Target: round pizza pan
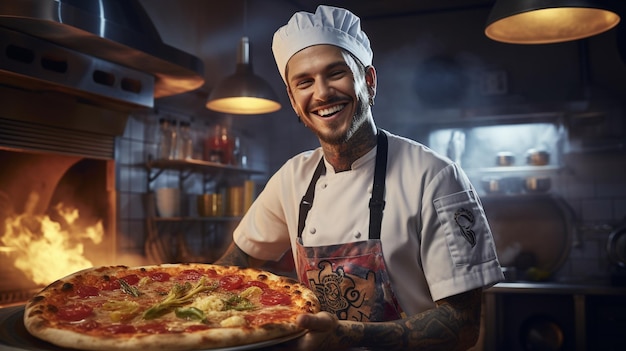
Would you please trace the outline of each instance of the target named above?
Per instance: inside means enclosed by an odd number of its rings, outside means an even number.
[[[39,339],[31,335],[26,329],[23,322],[24,312],[24,305],[5,307],[0,309],[0,350],[5,351],[67,351],[67,349],[59,347]],[[305,334],[306,330],[294,334],[274,339],[256,343],[231,347],[206,349],[199,349],[195,351],[237,351],[254,350],[279,344],[299,337]]]

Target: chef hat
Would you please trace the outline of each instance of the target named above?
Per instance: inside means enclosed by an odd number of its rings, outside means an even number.
[[[366,66],[372,65],[373,55],[367,35],[361,30],[359,17],[344,9],[323,5],[319,5],[314,14],[306,12],[298,12],[294,14],[286,25],[278,29],[274,35],[272,48],[277,66],[284,81],[286,82],[285,71],[288,60],[298,51],[311,46],[321,44],[329,44],[337,46],[350,52]]]

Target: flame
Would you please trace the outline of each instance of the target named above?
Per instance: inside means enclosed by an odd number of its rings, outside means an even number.
[[[97,244],[101,243],[104,235],[103,222],[99,221],[94,225],[83,228],[75,224],[79,216],[78,210],[59,203],[55,208],[66,224],[65,225],[53,220],[47,215],[34,215],[28,210],[23,214],[11,216],[5,219],[5,229],[4,234],[0,240],[6,246],[12,248],[17,257],[14,262],[14,266],[20,270],[36,284],[46,285],[57,279],[82,269],[94,266],[84,255],[84,240],[88,239]]]

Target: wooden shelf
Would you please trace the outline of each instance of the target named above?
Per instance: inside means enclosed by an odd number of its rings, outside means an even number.
[[[149,169],[158,169],[159,171],[168,170],[176,170],[184,172],[209,173],[220,173],[245,174],[249,175],[256,174],[263,174],[264,172],[257,170],[218,163],[192,159],[186,160],[148,160],[145,166]],[[153,178],[157,178],[160,172],[150,177]]]
[[[152,219],[156,222],[222,222],[237,221],[241,220],[241,216],[231,216],[227,217],[221,216],[210,217],[156,217]]]

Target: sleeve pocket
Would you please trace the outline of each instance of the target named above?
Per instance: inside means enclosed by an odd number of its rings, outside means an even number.
[[[484,211],[472,190],[465,191],[445,196],[434,200],[434,205],[436,209],[438,219],[446,235],[446,240],[451,257],[455,265],[471,265],[478,264],[490,261],[496,258],[495,248],[492,235]]]

